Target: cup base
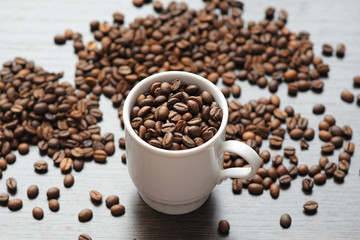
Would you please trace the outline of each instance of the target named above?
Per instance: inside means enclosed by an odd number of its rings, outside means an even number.
[[[166,214],[175,215],[185,214],[193,211],[199,208],[205,203],[208,198],[210,194],[206,195],[195,201],[189,203],[176,205],[163,203],[156,201],[148,197],[144,194],[140,192],[139,193],[140,195],[146,204],[155,210]]]

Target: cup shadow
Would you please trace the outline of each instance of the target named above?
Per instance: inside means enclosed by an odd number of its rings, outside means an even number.
[[[211,194],[206,202],[198,209],[190,213],[179,215],[168,215],[152,209],[144,202],[137,192],[137,196],[134,196],[132,204],[133,213],[134,217],[132,226],[134,227],[133,231],[137,233],[137,238],[144,239],[207,239],[212,235],[216,234],[215,218],[216,212],[217,202],[215,194]]]

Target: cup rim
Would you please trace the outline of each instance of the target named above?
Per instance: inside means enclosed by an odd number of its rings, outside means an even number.
[[[177,156],[186,156],[191,155],[202,152],[212,145],[213,145],[215,141],[218,141],[222,134],[225,130],[227,124],[228,118],[228,107],[227,102],[225,98],[219,88],[214,84],[208,80],[201,76],[189,72],[181,71],[168,71],[154,74],[142,80],[135,85],[131,90],[126,98],[123,109],[123,119],[125,127],[125,131],[140,144],[146,149],[151,152],[159,155],[172,157]],[[155,147],[151,145],[139,137],[135,132],[131,126],[130,121],[130,113],[132,106],[130,106],[142,92],[139,92],[143,85],[150,84],[149,87],[154,82],[158,81],[163,82],[163,81],[157,79],[168,75],[169,82],[173,80],[178,79],[182,80],[182,76],[187,78],[191,78],[195,81],[193,83],[201,82],[206,85],[207,85],[206,89],[202,89],[210,92],[223,111],[223,115],[221,123],[219,128],[216,134],[209,140],[203,144],[199,146],[192,148],[184,150],[169,150]]]

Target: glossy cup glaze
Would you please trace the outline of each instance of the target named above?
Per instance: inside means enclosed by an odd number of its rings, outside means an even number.
[[[142,198],[149,206],[158,211],[169,214],[182,214],[190,212],[200,207],[207,199],[212,190],[216,184],[220,184],[224,178],[240,178],[247,179],[253,177],[257,171],[260,165],[260,159],[257,153],[249,146],[239,141],[225,141],[225,130],[228,120],[228,108],[226,100],[221,92],[214,84],[202,77],[191,73],[179,71],[170,71],[152,75],[138,83],[130,92],[126,99],[123,110],[123,116],[125,127],[125,136],[127,164],[130,175]],[[142,140],[133,130],[130,123],[130,111],[135,104],[138,96],[141,94],[149,91],[151,85],[155,82],[170,82],[176,79],[179,79],[188,84],[195,84],[199,86],[202,91],[206,90],[210,92],[223,111],[223,116],[221,124],[216,135],[202,145],[188,150],[167,150],[154,147]],[[222,169],[224,152],[232,152],[246,159],[250,166],[247,168],[238,168]]]

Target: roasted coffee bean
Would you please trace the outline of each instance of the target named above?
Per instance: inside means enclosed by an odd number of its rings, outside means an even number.
[[[280,165],[276,168],[277,176],[280,177],[288,173],[287,169],[284,165]]]
[[[312,189],[314,185],[314,184],[313,180],[309,178],[306,178],[302,180],[302,187],[303,191],[309,192],[313,190]]]
[[[343,91],[342,91],[341,95],[341,99],[346,102],[348,103],[352,103],[354,100],[354,96],[350,91],[346,90],[345,90]]]
[[[296,165],[298,164],[298,157],[296,155],[292,155],[289,157],[291,162],[292,163]]]
[[[105,201],[107,208],[109,208],[109,209],[113,206],[117,204],[119,204],[119,199],[118,197],[114,195],[111,195],[107,197]]]
[[[345,173],[347,173],[349,169],[349,162],[345,160],[340,160],[338,163],[338,169],[344,172]],[[336,169],[336,165],[335,168],[334,173]]]
[[[346,139],[351,139],[352,135],[352,128],[350,126],[346,125],[344,125],[342,129],[343,137]]]
[[[124,152],[121,157],[122,163],[125,164],[127,163],[126,155]]]
[[[303,135],[305,139],[306,140],[311,141],[314,137],[315,134],[314,129],[310,128],[307,128],[303,133]]]
[[[315,184],[320,185],[325,184],[326,180],[326,175],[323,173],[318,173],[314,176],[314,180]]]
[[[309,176],[313,177],[317,174],[320,173],[321,169],[322,168],[318,165],[314,165],[310,167],[309,172]]]
[[[61,45],[65,44],[66,40],[65,36],[61,35],[56,35],[54,39],[55,44]]]
[[[333,49],[331,45],[329,44],[323,44],[322,49],[323,49],[322,51],[323,55],[327,56],[331,56],[333,51]]]
[[[17,211],[21,209],[23,205],[22,202],[22,200],[20,199],[12,199],[10,200],[9,200],[7,205],[10,210],[13,211]]]
[[[7,162],[4,158],[0,158],[0,169],[2,170],[6,170],[7,166]]]
[[[57,199],[50,199],[48,203],[49,207],[49,208],[52,212],[56,212],[58,211],[60,207],[59,203]]]
[[[324,168],[326,175],[331,176],[332,176],[335,171],[337,168],[335,163],[333,162],[328,162],[324,167]]]
[[[249,193],[253,195],[259,195],[263,193],[263,186],[261,184],[255,183],[250,183],[247,188],[248,188]]]
[[[342,137],[338,136],[335,136],[331,138],[330,141],[332,144],[333,142],[334,147],[337,149],[342,147],[344,139]]]
[[[21,143],[18,145],[18,149],[19,153],[23,155],[28,153],[29,151],[29,144],[25,143]]]
[[[324,169],[326,164],[330,161],[329,160],[326,156],[322,156],[319,161],[319,165],[321,169]]]
[[[274,167],[270,167],[268,170],[268,176],[274,181],[277,179],[278,175],[276,169]]]
[[[353,86],[356,87],[360,87],[360,75],[358,76],[354,76],[353,81]]]
[[[144,0],[133,0],[133,5],[137,7],[141,7],[144,3]]]
[[[72,163],[72,159],[70,158],[63,158],[60,163],[60,169],[64,172],[69,172],[71,169]]]
[[[33,199],[37,197],[39,192],[38,186],[36,185],[32,185],[28,187],[27,191],[27,195],[29,199]]]
[[[89,209],[84,209],[80,211],[78,215],[78,218],[80,222],[87,222],[91,220],[93,216],[93,214],[91,210]]]
[[[296,140],[300,139],[303,135],[304,133],[302,129],[296,128],[290,131],[290,137],[295,140]]]
[[[297,150],[293,147],[287,146],[289,147],[285,147],[284,150],[284,155],[288,157],[295,155],[296,151]]]
[[[338,169],[337,170],[336,169],[334,173],[333,176],[334,174],[334,179],[337,181],[341,182],[344,181],[345,176],[345,172],[341,171],[343,170]]]
[[[34,218],[38,220],[39,220],[43,219],[44,215],[44,214],[43,210],[39,207],[35,207],[32,212]]]
[[[298,166],[298,172],[300,176],[304,176],[308,174],[309,170],[307,165],[306,164],[302,164]]]
[[[307,150],[309,147],[309,145],[305,140],[301,139],[300,144],[300,146],[302,150]]]
[[[319,134],[319,138],[323,141],[327,141],[326,142],[330,141],[333,136],[332,135],[329,131],[324,130],[320,130]]]
[[[352,142],[346,142],[344,145],[344,151],[351,155],[353,154],[355,147],[354,143]]]
[[[80,236],[79,234],[78,240],[92,240],[92,238],[87,234],[81,234]]]
[[[313,113],[316,114],[323,114],[325,111],[325,106],[322,104],[315,104],[313,107]]]
[[[235,178],[232,182],[232,190],[234,194],[240,194],[242,189],[243,184],[241,179],[236,178],[236,180]]]
[[[84,161],[82,160],[75,159],[73,162],[73,166],[74,170],[78,172],[82,170],[84,166]]]
[[[11,177],[6,180],[6,185],[9,192],[15,192],[17,188],[17,181],[15,180],[16,179]]]
[[[262,184],[264,188],[265,189],[269,189],[271,184],[273,183],[273,181],[270,177],[266,177],[262,180]]]
[[[34,163],[34,165],[35,171],[39,173],[43,173],[47,172],[48,165],[46,161],[40,160]]]
[[[292,179],[290,175],[288,174],[284,174],[286,175],[282,175],[279,179],[279,181],[280,185],[285,186],[289,185]]]
[[[103,198],[102,194],[95,190],[92,190],[90,193],[90,197],[91,201],[95,203],[99,203],[102,202],[102,196]]]
[[[46,194],[47,194],[47,196],[48,200],[53,199],[58,199],[60,195],[60,189],[56,187],[52,187],[50,188],[49,188]]]
[[[340,153],[338,157],[340,162],[340,160],[346,160],[344,161],[350,162],[351,160],[351,155],[350,154],[346,152],[341,152],[343,153]]]
[[[260,155],[260,156],[263,160],[265,164],[266,163],[270,160],[271,155],[269,151],[267,150],[263,150]]]
[[[125,149],[125,139],[126,138],[122,137],[120,139],[119,137],[118,143],[119,141],[119,146],[121,149]]]
[[[335,148],[334,144],[330,142],[326,142],[328,143],[324,143],[321,147],[321,150],[324,155],[328,155],[332,154]]]
[[[270,186],[270,194],[274,199],[278,198],[280,192],[280,188],[278,184],[274,183],[273,182]]]
[[[67,189],[68,188],[72,187],[74,183],[74,179],[73,175],[69,174],[66,174],[64,178],[64,185]]]
[[[116,205],[111,206],[110,211],[111,209],[111,214],[114,216],[120,216],[124,214],[125,212],[125,207],[123,205],[119,204],[114,204]]]
[[[283,140],[281,137],[277,136],[274,136],[270,138],[270,146],[274,148],[281,148]]]
[[[107,142],[104,147],[104,149],[108,156],[112,156],[114,154],[115,150],[115,144],[111,141],[109,142]]]
[[[286,214],[283,214],[280,219],[280,224],[282,228],[286,228],[285,229],[290,227],[291,225],[291,219],[290,215]]]
[[[275,155],[277,156],[272,157],[272,161],[273,165],[277,166],[281,165],[283,161],[283,157],[279,155]]]
[[[7,193],[0,193],[0,205],[2,206],[6,206],[8,204],[9,196]]]
[[[294,178],[297,176],[298,170],[296,165],[295,164],[291,164],[288,168],[288,172],[291,177]]]
[[[318,204],[318,203],[312,200],[308,201],[303,205],[303,207],[305,212],[309,214],[313,214],[317,212]]]
[[[107,151],[101,150],[96,150],[94,153],[94,160],[97,162],[102,163],[106,162],[107,156],[108,156],[106,152]]]
[[[226,220],[220,220],[218,224],[218,232],[221,234],[225,235],[229,234],[230,226],[229,222]]]
[[[336,45],[336,55],[339,59],[340,58],[344,57],[345,53],[345,45],[341,43],[340,43]]]

